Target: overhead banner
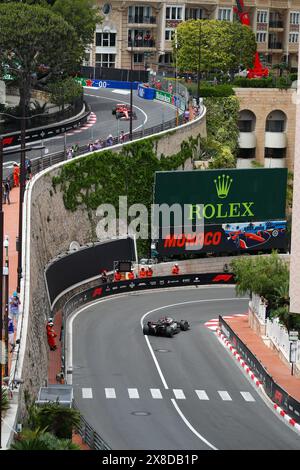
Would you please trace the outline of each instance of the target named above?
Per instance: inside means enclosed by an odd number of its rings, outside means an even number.
[[[157,248],[160,255],[182,254],[186,251],[211,252],[226,252],[285,249],[286,245],[286,223],[285,216],[287,173],[286,169],[226,169],[222,170],[205,170],[162,172],[157,172],[155,176],[154,206]]]

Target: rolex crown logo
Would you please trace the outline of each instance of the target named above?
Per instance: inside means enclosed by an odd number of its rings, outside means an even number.
[[[217,194],[219,198],[226,198],[229,192],[233,179],[228,176],[227,174],[227,176],[223,174],[222,176],[218,176],[218,178],[214,180],[215,186],[216,186]]]

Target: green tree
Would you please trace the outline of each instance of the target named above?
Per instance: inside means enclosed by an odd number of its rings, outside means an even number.
[[[101,23],[102,19],[99,13],[99,8],[96,0],[56,0],[52,8],[53,11],[59,14],[73,27],[82,46],[86,47],[93,42],[96,25]]]
[[[67,77],[66,79],[62,79],[56,82],[49,84],[48,88],[51,94],[51,102],[52,102],[63,109],[66,104],[72,103],[82,94],[83,90],[82,85],[77,82],[71,77]]]
[[[4,412],[8,410],[10,406],[9,402],[8,393],[6,388],[2,387],[1,402],[1,404],[0,404],[2,412]]]
[[[202,20],[190,20],[185,22],[180,23],[176,30],[177,32],[177,45],[176,42],[176,36],[173,42],[173,50],[174,56],[177,55],[177,64],[179,69],[183,71],[197,71],[199,66],[199,46],[200,48],[200,71],[221,70],[225,72],[238,67],[241,64],[247,67],[252,66],[254,56],[256,49],[256,43],[255,36],[251,29],[237,22],[231,23],[232,22],[213,20],[208,21]]]
[[[11,68],[18,84],[20,95],[20,107],[27,116],[29,108],[31,89],[37,81],[37,75],[41,64],[45,64],[50,70],[52,75],[56,75],[73,71],[82,55],[83,51],[78,42],[74,28],[49,9],[38,5],[29,5],[21,3],[0,4],[0,22],[1,26],[0,41],[0,54],[1,58],[0,75],[4,72],[5,65]]]
[[[32,416],[31,417],[32,421],[32,425],[34,428],[45,429],[53,434],[58,438],[71,438],[73,429],[79,426],[80,422],[80,415],[79,411],[72,408],[68,408],[63,406],[58,403],[54,402],[53,404],[52,402],[41,406],[35,407],[34,414],[31,409]]]

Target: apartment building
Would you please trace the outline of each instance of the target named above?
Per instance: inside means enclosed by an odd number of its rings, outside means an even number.
[[[103,0],[98,3],[104,22],[96,28],[94,43],[86,53],[84,65],[121,68],[130,68],[132,57],[134,69],[151,68],[155,70],[168,67],[172,62],[172,37],[177,26],[183,21],[190,19],[213,19],[229,21],[233,21],[235,15],[233,11],[235,0],[211,0],[161,1],[151,0],[140,2],[136,0],[114,1],[107,3]],[[249,14],[252,29],[255,33],[259,52],[263,63],[271,65],[285,61],[296,71],[297,66],[300,16],[300,0],[244,0],[245,6]]]

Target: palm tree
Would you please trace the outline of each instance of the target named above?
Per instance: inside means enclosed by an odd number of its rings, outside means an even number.
[[[1,404],[1,408],[2,412],[4,412],[8,410],[10,406],[9,401],[7,389],[4,387],[2,387]]]
[[[61,438],[71,438],[73,429],[79,427],[80,423],[80,415],[79,411],[72,408],[67,408],[62,406],[57,402],[52,402],[37,408],[37,423],[39,427],[43,428],[47,428],[47,431],[52,432],[56,437]]]
[[[39,428],[33,431],[29,429],[24,429],[20,436],[18,440],[14,442],[11,446],[11,450],[80,450],[80,448],[69,439],[60,439],[50,433],[45,431]]]

